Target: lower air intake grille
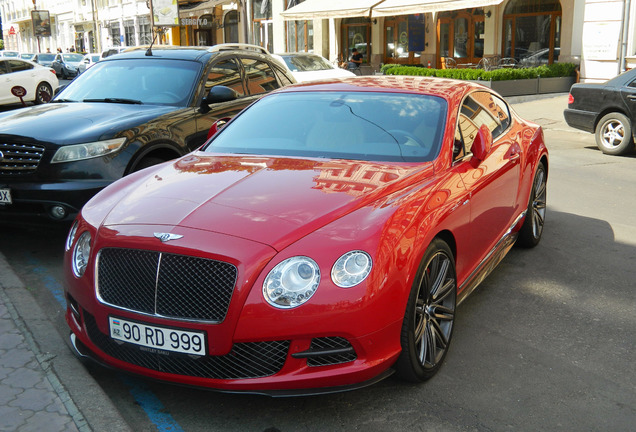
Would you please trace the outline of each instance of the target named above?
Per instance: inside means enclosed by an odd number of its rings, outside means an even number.
[[[352,346],[345,338],[339,337],[324,337],[322,338],[313,338],[311,344],[310,351],[315,352],[325,351],[325,355],[316,356],[312,356],[307,359],[308,366],[321,366],[337,364],[349,362],[356,360],[357,356]],[[336,350],[341,352],[333,353],[327,353],[331,350]]]
[[[216,379],[240,379],[264,377],[273,375],[281,370],[285,362],[290,345],[290,341],[275,341],[240,343],[235,343],[229,354],[221,356],[204,356],[198,357],[180,354],[164,355],[142,351],[135,345],[126,343],[120,344],[99,331],[94,317],[83,309],[84,321],[90,338],[102,351],[110,356],[125,362],[156,371],[186,376]]]

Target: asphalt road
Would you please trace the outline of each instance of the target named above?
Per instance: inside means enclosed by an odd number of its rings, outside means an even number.
[[[514,104],[518,113],[543,125],[550,154],[547,219],[541,244],[533,250],[514,249],[476,291],[459,308],[452,345],[444,366],[436,377],[420,386],[389,379],[368,388],[352,392],[311,397],[276,399],[258,396],[222,394],[149,382],[96,367],[89,368],[89,377],[97,382],[68,380],[65,384],[79,408],[89,414],[94,430],[114,430],[125,427],[108,423],[108,416],[91,416],[90,411],[98,409],[96,395],[104,390],[125,422],[135,431],[353,431],[506,431],[510,430],[537,431],[632,431],[636,422],[636,265],[636,201],[633,197],[636,184],[636,157],[614,157],[601,154],[594,144],[593,136],[567,128],[561,117],[567,96]],[[65,338],[67,334],[59,292],[62,286],[61,267],[62,248],[67,227],[21,227],[0,225],[0,249],[50,323]],[[84,368],[62,345],[49,347],[72,371]]]

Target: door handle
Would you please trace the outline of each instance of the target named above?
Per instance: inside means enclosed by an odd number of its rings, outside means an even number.
[[[627,99],[631,100],[632,101],[636,100],[636,95],[629,95],[628,97],[627,95]]]

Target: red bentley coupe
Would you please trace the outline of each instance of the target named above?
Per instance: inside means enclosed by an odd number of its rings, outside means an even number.
[[[322,393],[347,390],[373,383],[393,373],[409,381],[425,381],[439,370],[449,350],[457,305],[487,276],[515,242],[528,248],[538,244],[544,227],[548,157],[541,127],[521,119],[501,97],[486,88],[472,83],[432,78],[372,76],[294,85],[265,96],[219,129],[203,147],[187,156],[124,177],[95,196],[83,209],[69,232],[65,256],[67,319],[76,353],[108,366],[163,381],[230,391],[280,395]]]

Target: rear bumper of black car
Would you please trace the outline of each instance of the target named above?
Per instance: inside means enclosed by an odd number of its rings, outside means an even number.
[[[568,109],[570,108],[564,110],[564,117],[567,124],[571,127],[585,131],[591,133],[595,133],[595,126],[596,120],[598,113],[594,112],[586,111],[575,109]]]

